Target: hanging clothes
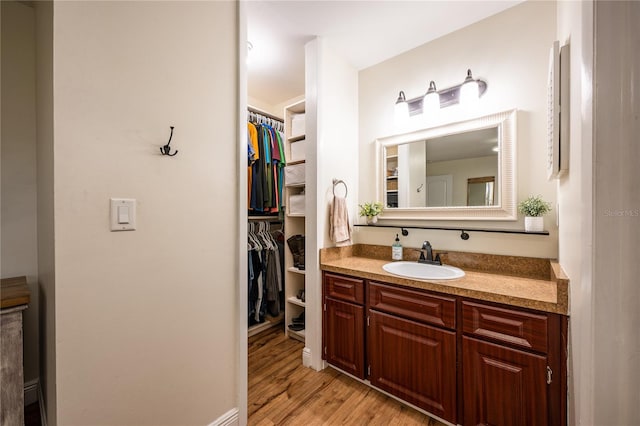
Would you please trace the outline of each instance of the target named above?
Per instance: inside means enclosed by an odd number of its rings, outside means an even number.
[[[267,315],[277,317],[283,308],[284,301],[283,292],[283,266],[282,255],[284,247],[282,242],[276,239],[269,230],[269,222],[250,222],[247,235],[248,239],[248,304],[249,326],[264,322]]]
[[[251,214],[272,214],[281,212],[283,208],[284,167],[286,163],[284,147],[283,123],[250,111],[248,126],[248,207]]]

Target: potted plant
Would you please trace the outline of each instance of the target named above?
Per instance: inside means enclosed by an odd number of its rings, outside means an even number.
[[[382,203],[378,202],[368,202],[363,204],[359,205],[360,211],[359,209],[360,216],[365,216],[368,224],[375,224],[377,221],[377,217],[382,211]]]
[[[518,211],[525,215],[525,232],[539,232],[543,231],[543,215],[547,213],[551,210],[551,204],[545,201],[539,196],[530,196],[518,204]]]

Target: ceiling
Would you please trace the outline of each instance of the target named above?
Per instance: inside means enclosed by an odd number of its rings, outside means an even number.
[[[277,105],[304,93],[304,44],[318,36],[325,36],[334,50],[359,70],[366,68],[514,6],[523,0],[500,0],[496,1],[470,0],[429,1],[425,0],[406,1],[370,0],[340,1],[294,0],[282,1],[260,0],[248,0],[247,5],[247,24],[248,40],[253,46],[249,54],[248,71],[248,94],[252,97],[272,105]]]

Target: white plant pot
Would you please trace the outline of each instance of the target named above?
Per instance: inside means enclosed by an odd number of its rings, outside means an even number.
[[[535,217],[526,216],[525,219],[525,231],[528,232],[542,232],[544,227],[543,216]]]
[[[367,224],[368,224],[372,225],[377,223],[378,217],[376,216],[367,216],[366,218]]]

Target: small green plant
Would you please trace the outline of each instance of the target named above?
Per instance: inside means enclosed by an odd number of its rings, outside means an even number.
[[[539,196],[531,196],[526,199],[522,201],[518,204],[518,211],[526,216],[533,217],[538,217],[543,215],[547,213],[551,210],[551,204],[545,201]]]
[[[360,211],[359,209],[360,216],[373,217],[379,215],[382,211],[382,207],[383,207],[382,203],[378,202],[369,202],[359,205]]]

